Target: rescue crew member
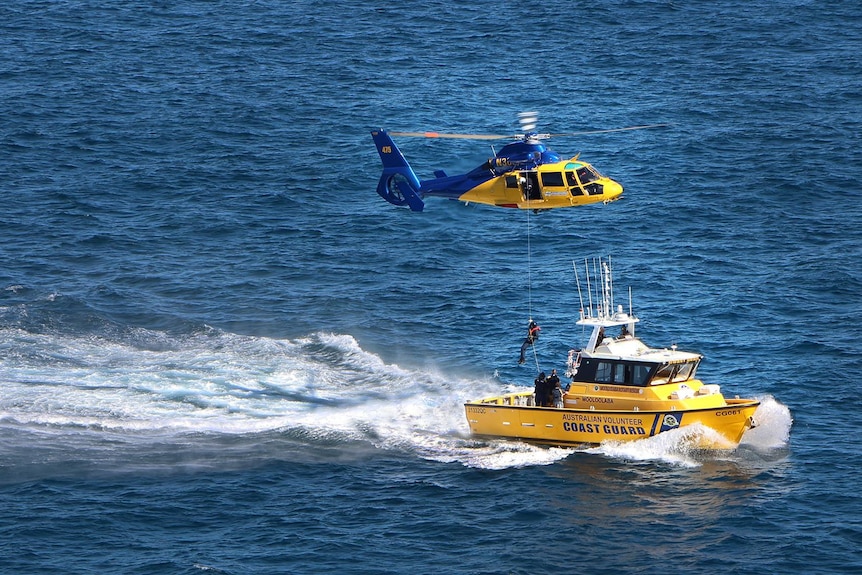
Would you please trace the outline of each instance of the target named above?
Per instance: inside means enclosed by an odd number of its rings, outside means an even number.
[[[563,391],[561,387],[560,379],[557,375],[556,369],[553,369],[550,376],[547,378],[546,383],[548,391],[549,399],[548,405],[558,408],[563,408]]]
[[[535,387],[534,388],[535,406],[545,406],[547,402],[548,389],[546,377],[544,372],[540,372],[534,382]]]
[[[557,408],[563,407],[563,389],[560,385],[560,379],[557,375],[557,369],[552,369],[547,381],[548,391],[548,405],[552,405]]]
[[[520,353],[519,364],[523,364],[525,361],[525,357],[526,349],[534,343],[538,338],[541,329],[536,322],[530,319],[528,327],[528,333],[521,347]]]

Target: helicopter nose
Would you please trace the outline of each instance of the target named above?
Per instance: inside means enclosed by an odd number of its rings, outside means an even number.
[[[622,185],[617,182],[613,180],[609,180],[603,185],[604,190],[604,194],[606,197],[605,201],[612,201],[616,199],[623,193],[623,189]]]

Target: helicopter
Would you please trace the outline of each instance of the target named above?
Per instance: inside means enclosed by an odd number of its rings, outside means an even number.
[[[523,134],[507,135],[481,134],[443,134],[435,132],[388,132],[383,129],[373,130],[371,134],[383,164],[383,171],[377,186],[377,194],[396,206],[408,206],[413,211],[423,211],[425,205],[424,198],[435,196],[500,207],[532,210],[536,211],[598,203],[607,203],[617,200],[623,191],[622,185],[598,172],[591,164],[579,159],[579,154],[567,160],[540,141],[551,137],[574,136],[660,127],[667,124],[661,124],[560,134],[541,134],[536,132],[537,116],[536,112],[523,112],[518,115]],[[466,174],[449,176],[442,170],[435,171],[433,179],[419,180],[391,136],[405,137],[450,138],[486,140],[516,140],[505,145],[490,159]]]

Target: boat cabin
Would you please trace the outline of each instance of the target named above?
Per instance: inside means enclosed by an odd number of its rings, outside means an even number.
[[[627,314],[619,304],[614,312],[610,264],[602,262],[597,284],[592,287],[600,289],[596,305],[589,304],[585,313],[582,298],[580,318],[576,324],[593,328],[586,345],[580,350],[570,352],[567,374],[573,382],[643,387],[685,382],[695,378],[696,371],[702,358],[700,354],[677,350],[675,345],[668,349],[651,348],[635,337],[635,327],[639,320],[631,311]]]

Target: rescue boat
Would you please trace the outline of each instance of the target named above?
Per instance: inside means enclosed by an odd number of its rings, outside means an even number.
[[[619,305],[614,306],[610,258],[593,261],[593,275],[587,263],[587,280],[588,306],[584,308],[580,280],[577,285],[581,302],[580,316],[576,324],[585,327],[590,336],[582,348],[569,351],[564,374],[570,382],[561,385],[562,403],[549,405],[549,398],[540,397],[531,389],[468,401],[465,405],[466,415],[473,437],[508,438],[558,446],[594,444],[610,441],[633,441],[689,426],[703,426],[693,429],[697,448],[732,449],[738,445],[745,431],[755,426],[754,415],[760,402],[755,399],[725,398],[718,384],[706,384],[695,376],[703,355],[680,350],[674,345],[669,348],[651,348],[635,335],[635,325],[640,321],[632,312],[630,291],[628,313]],[[591,274],[599,281],[591,281]]]

